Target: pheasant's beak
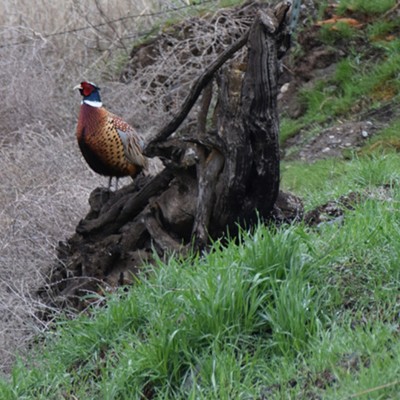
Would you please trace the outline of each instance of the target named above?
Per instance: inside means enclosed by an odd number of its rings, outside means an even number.
[[[79,84],[72,89],[74,90],[79,89],[79,90],[83,89],[81,85],[82,84]]]

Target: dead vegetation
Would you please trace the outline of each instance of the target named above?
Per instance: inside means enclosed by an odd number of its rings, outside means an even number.
[[[90,184],[99,183],[98,179],[84,169],[71,140],[66,140],[66,135],[64,131],[57,135],[42,124],[38,124],[20,128],[17,132],[20,138],[17,143],[5,145],[1,148],[0,167],[2,171],[0,197],[2,208],[0,215],[0,265],[2,276],[0,283],[0,349],[1,367],[6,369],[12,359],[16,347],[23,348],[26,339],[32,336],[33,332],[44,327],[35,317],[35,313],[38,308],[43,307],[33,295],[34,291],[43,281],[42,273],[44,260],[54,257],[54,249],[57,243],[57,238],[71,232],[75,223],[79,220],[80,213],[84,211]]]
[[[36,311],[44,306],[32,294],[43,282],[42,270],[54,256],[58,241],[70,235],[79,220],[89,209],[87,200],[92,189],[103,184],[103,179],[93,174],[82,160],[75,140],[74,133],[80,98],[71,90],[74,85],[84,79],[95,81],[103,88],[104,99],[110,109],[127,118],[135,125],[146,131],[163,119],[165,114],[150,102],[155,92],[146,91],[136,79],[128,85],[118,82],[119,74],[127,59],[133,42],[155,23],[178,15],[172,12],[164,13],[171,3],[163,2],[162,6],[149,1],[135,2],[135,7],[129,2],[117,2],[89,1],[84,6],[74,1],[64,2],[62,7],[55,3],[44,0],[33,3],[22,0],[5,0],[0,5],[0,83],[2,90],[0,101],[0,165],[1,169],[0,190],[0,268],[2,275],[0,286],[0,369],[7,371],[17,348],[23,349],[28,339],[44,325],[34,318]],[[148,82],[155,81],[154,76],[148,76]],[[178,14],[188,11],[184,7]]]
[[[170,3],[163,2],[162,6],[145,1],[133,10],[130,3],[91,1],[83,6],[72,0],[59,8],[45,0],[34,4],[27,1],[8,0],[1,4],[2,26],[0,52],[0,83],[3,95],[0,99],[0,127],[3,132],[0,145],[2,174],[0,200],[4,206],[0,216],[1,232],[0,243],[1,253],[0,266],[4,277],[0,285],[0,306],[4,316],[0,318],[0,329],[4,332],[0,346],[2,369],[7,370],[16,347],[23,347],[27,334],[43,327],[35,321],[35,312],[44,306],[30,294],[43,283],[43,269],[54,256],[57,243],[72,233],[78,221],[89,209],[87,202],[90,192],[104,181],[91,173],[79,154],[74,135],[77,112],[80,99],[72,92],[72,87],[83,79],[97,82],[102,89],[103,100],[108,109],[121,115],[149,137],[174,116],[188,92],[191,83],[219,54],[241,36],[249,27],[254,16],[249,2],[233,11],[223,10],[207,11],[201,18],[193,16],[180,25],[162,25],[169,18],[181,18],[189,12],[184,3],[178,12],[169,12]],[[196,114],[202,106],[197,104],[181,128],[190,133],[197,125]],[[244,54],[239,51],[232,61],[239,63]],[[131,50],[132,44],[140,38],[142,42]],[[157,22],[161,28],[149,29]],[[211,116],[205,123],[214,123]]]
[[[112,286],[130,281],[154,250],[161,256],[172,252],[186,252],[191,245],[201,250],[209,243],[209,236],[217,238],[228,229],[234,235],[238,220],[251,225],[259,218],[269,218],[279,192],[279,164],[277,99],[279,68],[279,60],[288,48],[287,17],[289,5],[283,2],[275,9],[250,3],[229,11],[223,10],[205,19],[192,19],[189,30],[187,21],[140,48],[144,53],[127,67],[139,75],[132,74],[130,82],[143,83],[140,77],[153,77],[153,84],[138,89],[160,102],[153,108],[164,111],[155,114],[153,121],[161,117],[172,119],[154,137],[150,138],[145,150],[148,156],[159,156],[164,160],[165,170],[141,184],[137,183],[113,193],[102,190],[93,191],[90,199],[91,209],[87,217],[80,222],[74,235],[59,247],[59,261],[43,295],[52,304],[72,303],[81,307],[79,299],[84,292],[97,290],[98,282],[106,282]],[[176,70],[182,71],[178,88],[179,102],[168,103],[168,90]],[[154,54],[154,60],[145,67],[145,54]],[[216,29],[220,32],[218,41],[213,40]],[[202,92],[197,108],[191,109]],[[182,100],[190,86],[191,90],[186,99]],[[207,42],[207,23],[210,36]]]

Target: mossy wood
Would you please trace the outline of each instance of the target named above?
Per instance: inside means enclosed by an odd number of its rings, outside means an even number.
[[[165,169],[154,177],[144,177],[116,192],[98,188],[92,194],[90,200],[91,211],[79,224],[73,237],[59,246],[59,261],[53,271],[48,287],[42,289],[42,295],[58,305],[65,302],[80,304],[83,293],[98,291],[100,287],[130,283],[144,262],[151,262],[155,251],[161,256],[174,252],[184,253],[190,248],[203,249],[211,238],[216,239],[228,231],[235,236],[238,224],[250,226],[260,220],[268,220],[272,217],[285,218],[285,212],[295,216],[302,209],[296,199],[281,193],[279,197],[279,125],[277,105],[279,61],[288,48],[289,38],[287,19],[290,3],[283,2],[272,8],[260,5],[250,30],[226,50],[200,75],[177,116],[159,132],[146,147],[145,152],[150,157],[158,156],[164,161]],[[201,94],[196,133],[172,135],[179,127]],[[230,60],[233,54],[247,44],[247,57]]]

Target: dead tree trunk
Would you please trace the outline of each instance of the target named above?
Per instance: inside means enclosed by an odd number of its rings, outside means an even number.
[[[158,133],[145,150],[149,157],[159,156],[164,162],[165,169],[157,175],[112,193],[102,189],[96,189],[90,198],[91,212],[79,225],[75,235],[59,247],[59,261],[49,281],[49,288],[44,288],[42,294],[50,295],[55,303],[80,297],[84,291],[97,290],[99,283],[114,285],[130,282],[142,263],[150,261],[154,250],[160,255],[173,251],[184,252],[194,243],[197,249],[205,248],[210,238],[221,237],[229,228],[230,234],[234,234],[238,223],[250,226],[257,220],[271,218],[279,191],[279,124],[277,106],[279,59],[288,48],[287,13],[291,3],[283,2],[273,9],[260,7],[250,31],[222,54],[199,78],[177,116]],[[196,135],[173,135],[202,92]],[[225,62],[246,43],[248,48],[247,57]],[[215,110],[210,110],[215,89],[217,100]],[[211,113],[213,124],[206,124]],[[299,211],[297,202],[295,212]]]
[[[225,164],[216,188],[216,204],[213,211],[212,226],[217,234],[228,227],[232,230],[236,222],[253,223],[257,212],[261,218],[269,218],[279,191],[279,144],[278,139],[279,127],[277,107],[278,81],[278,73],[277,42],[274,34],[278,27],[278,21],[267,14],[261,13],[253,25],[249,36],[247,68],[242,82],[240,65],[225,71],[220,76],[220,114],[219,129],[226,145],[223,155]]]

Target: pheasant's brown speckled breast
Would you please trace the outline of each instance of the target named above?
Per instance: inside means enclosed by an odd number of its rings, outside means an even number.
[[[82,103],[78,121],[77,130],[77,137],[80,148],[85,159],[91,168],[96,172],[102,175],[119,177],[128,176],[136,176],[139,171],[138,167],[128,162],[125,156],[123,144],[120,138],[112,117],[110,113],[102,107],[96,108]]]

